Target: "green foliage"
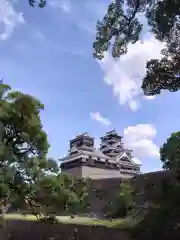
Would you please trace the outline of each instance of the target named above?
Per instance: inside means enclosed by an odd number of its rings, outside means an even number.
[[[56,162],[52,158],[47,158],[47,154],[49,146],[46,133],[44,132],[40,117],[40,111],[44,109],[44,106],[35,98],[29,95],[16,91],[12,91],[10,87],[1,81],[0,84],[0,215],[4,215],[10,208],[18,211],[18,209],[28,211],[33,214],[39,219],[41,219],[57,212],[61,213],[71,207],[75,211],[80,209],[86,207],[87,195],[86,190],[86,183],[82,181],[76,181],[66,175],[58,174],[59,168]]]
[[[155,189],[160,193],[156,193],[154,198],[149,198],[150,194],[152,197],[152,193],[148,193],[148,200],[152,203],[149,207],[148,211],[144,217],[137,225],[132,232],[135,239],[164,239],[170,239],[171,237],[174,239],[179,239],[180,236],[179,227],[180,210],[179,205],[180,196],[179,192],[180,188],[179,182],[176,178],[175,174],[174,177],[162,179],[159,188],[161,187],[161,189]]]
[[[121,55],[127,53],[127,47],[129,43],[135,44],[139,40],[142,26],[138,18],[138,14],[143,12],[146,16],[153,33],[159,41],[163,41],[166,45],[162,52],[164,56],[161,60],[153,59],[146,63],[147,73],[142,82],[142,88],[145,95],[151,95],[160,94],[162,90],[168,90],[172,92],[180,90],[180,82],[179,78],[180,72],[180,52],[179,48],[180,42],[180,24],[179,20],[180,14],[180,1],[174,0],[151,1],[145,0],[142,1],[138,0],[116,0],[116,3],[111,3],[102,21],[97,21],[97,30],[96,39],[93,45],[94,51],[93,56],[100,60],[104,57],[104,53],[108,50],[112,52],[112,57],[121,57]],[[124,3],[126,3],[126,11],[124,7]]]
[[[115,58],[127,53],[129,43],[135,44],[140,38],[141,31],[143,26],[139,19],[139,14],[142,13],[147,17],[148,23],[152,30],[152,32],[158,40],[163,41],[166,45],[162,52],[164,56],[161,60],[155,59],[148,61],[146,66],[147,70],[146,76],[142,80],[142,88],[146,96],[160,94],[162,90],[167,90],[173,92],[180,90],[180,52],[179,48],[180,42],[180,24],[179,20],[180,14],[180,1],[176,0],[164,0],[160,1],[146,0],[117,0],[109,4],[107,11],[102,21],[97,21],[97,28],[96,38],[93,44],[94,51],[93,56],[100,60],[104,57],[104,53],[109,50]],[[32,8],[37,5],[42,9],[46,4],[46,0],[29,0],[29,4]]]
[[[132,186],[128,183],[121,183],[120,185],[120,189],[119,189],[117,197],[109,204],[109,213],[108,215],[114,218],[121,218],[127,216],[127,215],[129,211],[132,207],[133,203],[133,199]]]
[[[165,203],[169,208],[170,205],[173,209],[178,208],[180,199],[180,132],[175,132],[171,134],[171,135],[163,145],[160,149],[160,157],[163,164],[163,168],[167,170],[170,170],[173,174],[173,176],[171,180],[162,182],[162,187],[164,196],[161,197],[163,198],[159,201],[161,206]]]
[[[40,118],[40,112],[43,108],[43,106],[38,100],[33,97],[29,95],[25,94],[19,92],[9,91],[10,87],[0,82],[0,90],[1,94],[0,103],[1,107],[0,111],[1,133],[1,139],[2,137],[1,146],[1,160],[3,157],[5,162],[6,157],[11,158],[13,163],[14,158],[23,158],[29,154],[35,155],[43,158],[47,153],[49,146],[47,140],[47,136],[43,129]],[[5,156],[2,156],[4,152]],[[8,150],[11,149],[11,151]]]
[[[135,226],[131,233],[132,235],[131,237],[134,239],[147,239],[149,240],[154,239],[158,239],[163,240],[172,238],[175,239],[179,239],[179,237],[175,237],[177,233],[179,231],[175,223],[178,223],[178,217],[177,219],[178,214],[174,213],[176,212],[170,208],[161,208],[157,209],[151,208],[143,220]]]
[[[45,7],[46,3],[46,0],[37,0],[39,1],[35,0],[27,0],[29,1],[29,5],[32,7],[35,7],[37,3],[38,7],[42,8]]]
[[[40,212],[42,216],[62,215],[64,213],[76,214],[86,209],[88,205],[88,200],[86,185],[85,181],[83,184],[70,177],[63,174],[59,174],[57,175],[49,175],[45,176],[37,181],[34,189],[29,196],[30,199],[34,201],[35,209],[38,209],[38,215]]]
[[[88,184],[86,180],[82,179],[71,178],[71,181],[69,186],[66,185],[66,189],[70,189],[67,191],[70,191],[69,196],[68,204],[67,209],[71,214],[75,214],[83,212],[89,207],[89,203],[88,188]]]
[[[147,62],[147,73],[142,82],[142,88],[146,96],[160,94],[162,90],[167,90],[173,92],[180,90],[180,52],[179,48],[180,42],[180,24],[179,20],[180,14],[180,1],[176,0],[164,0],[160,1],[146,0],[117,0],[109,4],[107,11],[102,21],[97,21],[97,28],[96,38],[93,44],[94,51],[93,56],[100,60],[104,57],[104,53],[109,50],[115,58],[127,53],[129,43],[135,44],[140,38],[141,31],[143,26],[139,19],[139,14],[142,13],[147,17],[148,23],[152,30],[152,32],[158,40],[163,41],[166,45],[162,52],[164,56],[161,60],[153,59]],[[29,5],[34,8],[37,4],[42,9],[46,4],[46,0],[29,0]]]
[[[113,38],[112,49],[112,53],[113,57],[118,57],[122,55],[123,54],[127,53],[127,44],[130,42],[135,43],[138,39],[142,26],[138,20],[138,19],[134,17],[138,9],[139,3],[138,6],[131,6],[129,9],[128,13],[126,14],[123,8],[123,1],[120,1],[120,4],[112,3],[109,6],[107,12],[104,17],[102,21],[98,21],[97,24],[97,29],[96,40],[93,45],[94,51],[94,57],[95,57],[101,60],[104,56],[104,52],[108,50],[108,48],[110,48],[111,41]]]
[[[163,145],[160,150],[160,154],[161,160],[163,163],[163,168],[166,169],[180,169],[180,132],[174,132],[176,133],[172,133],[171,135]]]
[[[31,190],[39,176],[43,176],[47,171],[52,170],[52,160],[45,159],[49,146],[47,140],[47,136],[43,129],[40,118],[40,112],[43,108],[43,105],[38,100],[31,96],[17,91],[12,91],[10,87],[2,81],[0,83],[0,207],[2,215],[12,204],[17,206],[25,204],[25,198]]]
[[[169,170],[169,175],[164,176],[163,178],[159,180],[160,182],[152,187],[152,183],[149,181],[144,190],[143,196],[149,204],[148,211],[144,218],[139,223],[133,232],[133,237],[140,239],[168,239],[172,238],[175,239],[179,239],[180,235],[179,227],[180,211],[179,205],[180,197],[180,163],[179,158],[180,136],[180,132],[176,132],[171,135],[163,145],[160,150],[160,156],[163,163],[164,169]]]

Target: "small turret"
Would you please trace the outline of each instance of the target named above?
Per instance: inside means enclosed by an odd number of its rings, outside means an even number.
[[[121,136],[113,129],[105,134],[105,136],[101,137],[101,141],[100,148],[101,151],[108,156],[112,157],[118,155],[123,149],[122,136]]]
[[[80,148],[86,146],[92,148],[94,147],[94,138],[90,137],[87,133],[83,133],[81,134],[76,136],[74,139],[70,140],[70,151],[73,147],[77,147]]]
[[[119,140],[123,137],[121,136],[117,133],[115,129],[112,130],[107,132],[106,132],[105,136],[104,136],[100,139],[107,139],[111,138],[112,139],[116,139],[117,140],[118,139]]]

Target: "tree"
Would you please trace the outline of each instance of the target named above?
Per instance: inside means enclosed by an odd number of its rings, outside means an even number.
[[[2,148],[2,153],[11,155],[14,158],[22,158],[26,157],[30,154],[43,158],[47,154],[49,146],[47,140],[47,136],[43,129],[40,118],[40,112],[45,107],[38,100],[31,96],[17,91],[11,91],[10,86],[0,83],[0,114],[1,130],[2,128],[1,134],[2,142],[1,140]],[[11,151],[8,150],[11,149]]]
[[[37,180],[34,190],[30,195],[30,199],[33,199],[33,201],[35,205],[35,209],[38,210],[37,213],[40,217],[44,216],[46,217],[50,215],[57,215],[57,213],[61,213],[65,211],[67,207],[69,198],[71,193],[67,187],[66,189],[63,184],[64,180],[64,176],[61,174],[57,175],[47,175]]]
[[[112,201],[109,205],[110,214],[107,214],[114,218],[120,218],[127,216],[129,210],[132,208],[133,202],[132,186],[128,183],[122,182],[120,185],[120,189],[119,189],[117,197]]]
[[[74,212],[86,207],[87,193],[86,183],[82,180],[75,180],[68,176],[59,173],[59,168],[56,162],[52,158],[47,158],[47,154],[49,146],[46,133],[44,132],[40,117],[40,111],[44,108],[40,101],[29,95],[18,92],[12,91],[9,85],[4,84],[2,80],[0,83],[0,128],[1,132],[0,145],[0,215],[4,216],[9,208],[29,211],[39,219],[40,219],[44,216],[46,217],[55,213],[66,211],[71,207]]]
[[[71,187],[70,188],[73,193],[74,194],[70,194],[71,198],[70,197],[69,205],[68,207],[71,214],[84,213],[89,207],[90,202],[88,191],[89,186],[88,185],[88,181],[84,179],[79,179],[73,178],[71,183]]]
[[[147,73],[145,77],[142,81],[142,88],[146,96],[160,94],[162,90],[168,90],[172,92],[180,90],[180,52],[179,48],[180,42],[180,23],[179,19],[180,13],[180,1],[176,0],[116,0],[110,4],[102,21],[97,21],[97,30],[96,39],[93,45],[94,51],[93,56],[100,60],[104,57],[104,52],[110,50],[115,58],[127,53],[129,43],[136,43],[139,39],[143,24],[141,24],[138,18],[138,14],[143,12],[147,17],[149,25],[152,29],[152,33],[156,36],[157,39],[166,43],[166,47],[162,52],[164,56],[161,60],[153,59],[147,62]],[[39,0],[39,2],[34,0],[29,0],[29,4],[32,8],[37,5],[42,8],[46,5],[46,0]]]
[[[97,21],[97,30],[96,39],[93,45],[94,51],[94,57],[100,60],[104,57],[104,53],[109,50],[115,58],[127,53],[129,43],[135,44],[139,40],[141,31],[143,26],[138,19],[138,14],[143,12],[147,18],[149,25],[152,29],[152,33],[156,36],[157,39],[166,43],[166,47],[162,52],[164,56],[161,60],[153,59],[146,63],[147,73],[142,82],[142,88],[145,95],[151,95],[160,94],[162,90],[168,90],[172,92],[180,90],[180,51],[179,47],[180,43],[180,23],[179,19],[180,15],[180,1],[176,0],[135,0],[116,0],[116,3],[114,2],[110,4],[106,13],[102,21]],[[126,3],[126,8],[124,7],[124,3]]]
[[[38,214],[41,213],[39,217],[46,216],[52,216],[61,215],[65,213],[71,214],[75,214],[79,213],[87,208],[88,204],[87,188],[86,187],[87,185],[85,181],[81,180],[77,180],[69,176],[68,176],[61,173],[57,175],[49,175],[45,176],[39,180],[36,184],[35,191],[30,194],[33,200],[36,205],[38,209]]]
[[[163,164],[163,168],[167,170],[172,170],[170,171],[174,174],[173,175],[164,188],[164,193],[167,193],[166,196],[165,200],[166,202],[170,200],[172,206],[176,207],[178,205],[180,198],[179,191],[180,193],[180,132],[175,132],[171,134],[171,135],[163,145],[160,149],[160,157]],[[172,194],[168,194],[167,190],[170,190],[174,192]]]
[[[171,135],[163,145],[160,150],[160,154],[161,160],[163,163],[163,168],[166,169],[175,170],[180,169],[180,132],[175,132],[171,134]]]
[[[29,1],[29,5],[32,7],[35,7],[37,3],[38,7],[42,8],[45,7],[46,3],[46,0],[27,0]]]
[[[27,203],[26,198],[39,179],[45,176],[47,172],[53,172],[59,170],[55,161],[46,157],[48,151],[49,145],[47,141],[47,136],[43,129],[40,118],[40,112],[43,108],[43,105],[38,100],[31,96],[17,91],[12,91],[9,85],[4,84],[2,80],[0,83],[0,131],[0,181],[0,213],[2,214],[7,211],[12,204],[18,206]]]
[[[180,151],[180,132],[176,132],[171,134],[171,135],[163,145],[160,150],[160,157],[163,164],[163,169],[170,170],[168,175],[165,174],[163,178],[159,179],[160,183],[155,183],[153,187],[150,181],[146,185],[145,191],[143,195],[147,197],[145,198],[151,203],[147,213],[144,217],[139,223],[135,229],[133,238],[144,239],[156,239],[154,238],[163,239],[169,239],[173,236],[174,239],[179,239],[180,234],[179,230],[180,206],[179,208],[180,194]]]
[[[135,44],[139,40],[141,31],[143,26],[138,18],[138,14],[143,12],[147,18],[149,25],[152,29],[152,33],[156,36],[157,39],[166,43],[166,47],[162,50],[163,56],[162,60],[154,59],[147,62],[147,73],[142,82],[142,88],[146,96],[160,94],[162,90],[167,90],[172,92],[180,90],[180,52],[179,48],[180,42],[180,23],[179,19],[180,13],[180,1],[176,0],[116,0],[110,4],[102,21],[97,21],[97,30],[96,39],[93,45],[94,51],[93,56],[100,60],[103,58],[106,51],[110,50],[115,58],[127,53],[129,43]],[[46,4],[46,0],[41,0],[37,3],[42,9]],[[36,4],[36,0],[29,0],[30,6],[34,7]]]

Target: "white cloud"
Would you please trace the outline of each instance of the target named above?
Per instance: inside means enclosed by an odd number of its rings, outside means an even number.
[[[53,0],[49,1],[50,6],[53,7],[61,9],[62,11],[66,13],[70,13],[71,11],[71,6],[70,1],[66,0]]]
[[[13,9],[13,4],[11,1],[7,0],[0,0],[0,37],[1,40],[5,40],[9,38],[13,32],[14,30],[17,26],[25,23],[24,17],[22,12],[16,12],[14,8]]]
[[[137,124],[139,125],[131,126],[130,126],[124,129],[124,143],[125,147],[126,147],[133,150],[134,156],[139,157],[137,158],[146,157],[158,157],[159,155],[159,150],[158,146],[154,143],[153,139],[155,138],[157,132],[155,127],[153,125],[149,124]]]
[[[102,117],[100,113],[98,112],[94,112],[96,113],[91,112],[90,115],[90,117],[94,120],[99,122],[106,126],[112,125],[111,124],[111,123],[109,119]]]
[[[147,100],[151,100],[155,99],[155,96],[143,96],[143,98]]]
[[[139,13],[137,16],[142,24],[143,24],[143,28],[140,35],[140,40],[134,44],[128,44],[128,53],[123,56],[119,59],[114,59],[110,53],[105,53],[105,57],[100,61],[98,61],[103,71],[104,75],[104,82],[112,87],[113,93],[118,100],[121,105],[125,104],[133,111],[139,109],[141,100],[151,100],[155,97],[143,97],[143,93],[141,87],[141,83],[143,78],[146,74],[146,65],[147,61],[153,58],[162,58],[161,51],[164,46],[165,45],[153,37],[150,27],[146,18],[143,13]],[[83,8],[83,11],[87,11],[87,14],[83,14],[84,18],[77,24],[79,28],[93,34],[96,33],[96,27],[97,19],[102,19],[104,15],[107,10],[108,5],[110,1],[101,2],[93,1],[86,1],[85,8]]]
[[[104,75],[104,82],[112,87],[113,92],[114,96],[116,96],[118,100],[121,105],[127,104],[132,111],[136,111],[140,106],[140,101],[143,99],[151,99],[149,98],[143,98],[143,94],[141,88],[141,82],[146,73],[146,62],[153,58],[161,58],[161,51],[164,45],[152,36],[143,41],[139,41],[135,44],[129,44],[128,53],[124,55],[119,59],[115,59],[109,54],[111,53],[106,53],[104,59],[98,61],[103,71]]]

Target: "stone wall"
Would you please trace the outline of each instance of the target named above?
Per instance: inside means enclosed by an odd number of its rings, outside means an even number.
[[[51,225],[39,222],[29,221],[10,221],[7,223],[7,227],[4,233],[2,232],[5,230],[0,229],[0,240],[67,240],[101,240],[99,239],[107,240],[111,239],[116,240],[128,240],[130,239],[125,231],[118,229],[109,229],[105,227],[99,226],[86,226],[71,224],[61,224]],[[136,200],[138,203],[142,204],[149,198],[155,197],[159,194],[161,194],[163,180],[165,179],[169,181],[174,177],[174,173],[167,171],[161,171],[157,172],[149,173],[139,175],[132,179],[131,181],[135,188],[137,193]],[[121,180],[118,178],[111,178],[109,179],[94,180],[90,180],[90,191],[91,205],[90,210],[95,213],[99,215],[103,215],[104,207],[107,203],[107,202],[116,197],[120,184]],[[157,238],[160,239],[171,239],[167,237],[168,238]],[[7,234],[11,233],[8,239]],[[175,237],[172,239],[180,239]],[[148,189],[148,195],[147,193],[146,189]],[[178,238],[180,235],[178,232]],[[143,238],[137,238],[140,239],[145,239]]]
[[[84,214],[88,214],[93,213],[100,217],[104,217],[107,213],[107,207],[108,203],[114,200],[117,196],[118,193],[119,195],[120,184],[122,180],[119,178],[108,178],[104,179],[93,179],[89,180],[89,194],[90,206]],[[158,171],[160,172],[155,172],[143,174],[138,175],[129,181],[132,183],[132,184],[136,194],[135,196],[135,200],[138,205],[141,206],[149,199],[154,199],[152,198],[156,197],[161,194],[162,187],[161,187],[163,179],[168,179],[172,178],[172,174],[168,171]]]
[[[169,171],[156,171],[158,172],[154,172],[142,174],[138,175],[130,180],[129,180],[135,193],[135,200],[137,204],[142,205],[148,200],[152,200],[160,195],[162,190],[162,182],[165,180],[171,180],[174,175],[175,174]],[[107,179],[102,179],[90,180],[90,191],[89,189],[90,203],[91,207],[90,210],[100,216],[103,216],[105,210],[105,206],[107,205],[109,201],[113,200],[117,195],[119,192],[120,184],[122,180],[118,178],[111,178]]]
[[[32,221],[9,221],[7,224],[6,231],[3,236],[1,231],[0,234],[1,234],[0,239],[3,240],[60,240],[102,240],[107,240],[111,239],[116,240],[130,240],[126,232],[122,230],[118,229],[114,229],[108,228],[101,226],[88,226],[84,225],[66,224],[51,224],[43,223]]]
[[[96,213],[99,217],[103,216],[102,217],[106,214],[106,207],[109,202],[113,200],[117,196],[121,181],[119,178],[110,178],[108,179],[102,179],[90,180],[89,184],[90,184],[89,190],[90,204],[90,211]]]
[[[152,201],[162,194],[162,186],[165,181],[170,181],[175,177],[175,173],[171,171],[158,171],[156,172],[152,172],[144,174],[138,175],[132,179],[131,183],[136,194],[135,199],[137,203],[142,204],[146,201]]]

